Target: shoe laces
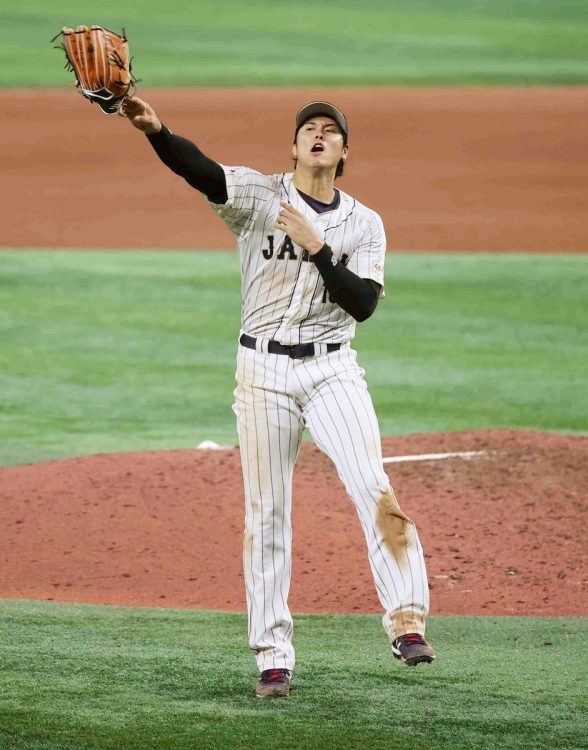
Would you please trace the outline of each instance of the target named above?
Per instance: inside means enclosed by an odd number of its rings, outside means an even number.
[[[411,633],[400,636],[398,640],[400,640],[407,645],[421,645],[426,644],[425,640],[420,634],[416,633]]]
[[[265,683],[280,681],[285,679],[289,677],[289,670],[282,668],[277,668],[275,669],[269,669],[262,672],[261,677],[261,681]]]

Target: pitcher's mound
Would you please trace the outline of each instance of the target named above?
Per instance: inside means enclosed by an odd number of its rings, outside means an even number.
[[[243,494],[238,449],[184,450],[102,455],[0,469],[0,525],[2,529],[0,596],[46,599],[59,601],[234,610],[245,610],[241,560]],[[588,485],[588,437],[503,430],[391,437],[383,439],[384,457],[473,451],[480,455],[385,463],[402,508],[416,521],[427,559],[431,591],[431,614],[587,615],[588,607],[586,572],[586,489]],[[368,564],[364,538],[354,511],[329,460],[311,444],[304,444],[294,477],[294,564],[290,602],[293,612],[380,613]]]

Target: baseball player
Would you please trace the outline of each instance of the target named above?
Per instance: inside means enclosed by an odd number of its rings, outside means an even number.
[[[248,613],[249,642],[261,674],[255,693],[260,697],[288,696],[296,657],[292,643],[293,624],[287,601],[291,576],[291,508],[293,471],[306,425],[319,448],[331,458],[362,523],[377,594],[384,610],[383,623],[395,657],[411,666],[435,660],[436,654],[424,638],[429,599],[424,557],[414,522],[401,510],[383,467],[379,427],[362,370],[351,344],[357,322],[369,318],[383,293],[385,238],[381,217],[333,185],[342,174],[349,152],[347,119],[337,107],[326,102],[310,102],[297,112],[292,152],[294,171],[266,176],[248,167],[222,165],[205,156],[195,144],[165,128],[150,105],[135,96],[126,100],[120,112],[145,134],[162,161],[204,195],[235,236],[241,269],[242,316],[238,347],[234,411],[236,415],[244,481],[246,509],[243,554]]]

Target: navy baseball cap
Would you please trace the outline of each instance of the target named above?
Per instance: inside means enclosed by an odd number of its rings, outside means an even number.
[[[348,127],[345,115],[334,105],[324,101],[314,101],[303,106],[298,112],[296,116],[296,131],[295,136],[305,122],[315,116],[320,115],[332,118],[342,130],[345,144],[348,138]]]

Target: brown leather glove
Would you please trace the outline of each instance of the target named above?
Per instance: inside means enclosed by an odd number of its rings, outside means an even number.
[[[64,26],[61,31],[52,41],[61,36],[60,48],[64,49],[67,59],[66,67],[75,73],[78,88],[83,96],[98,104],[107,115],[116,113],[135,82],[132,73],[127,38],[112,31],[97,25],[87,26],[80,25],[75,30]]]

